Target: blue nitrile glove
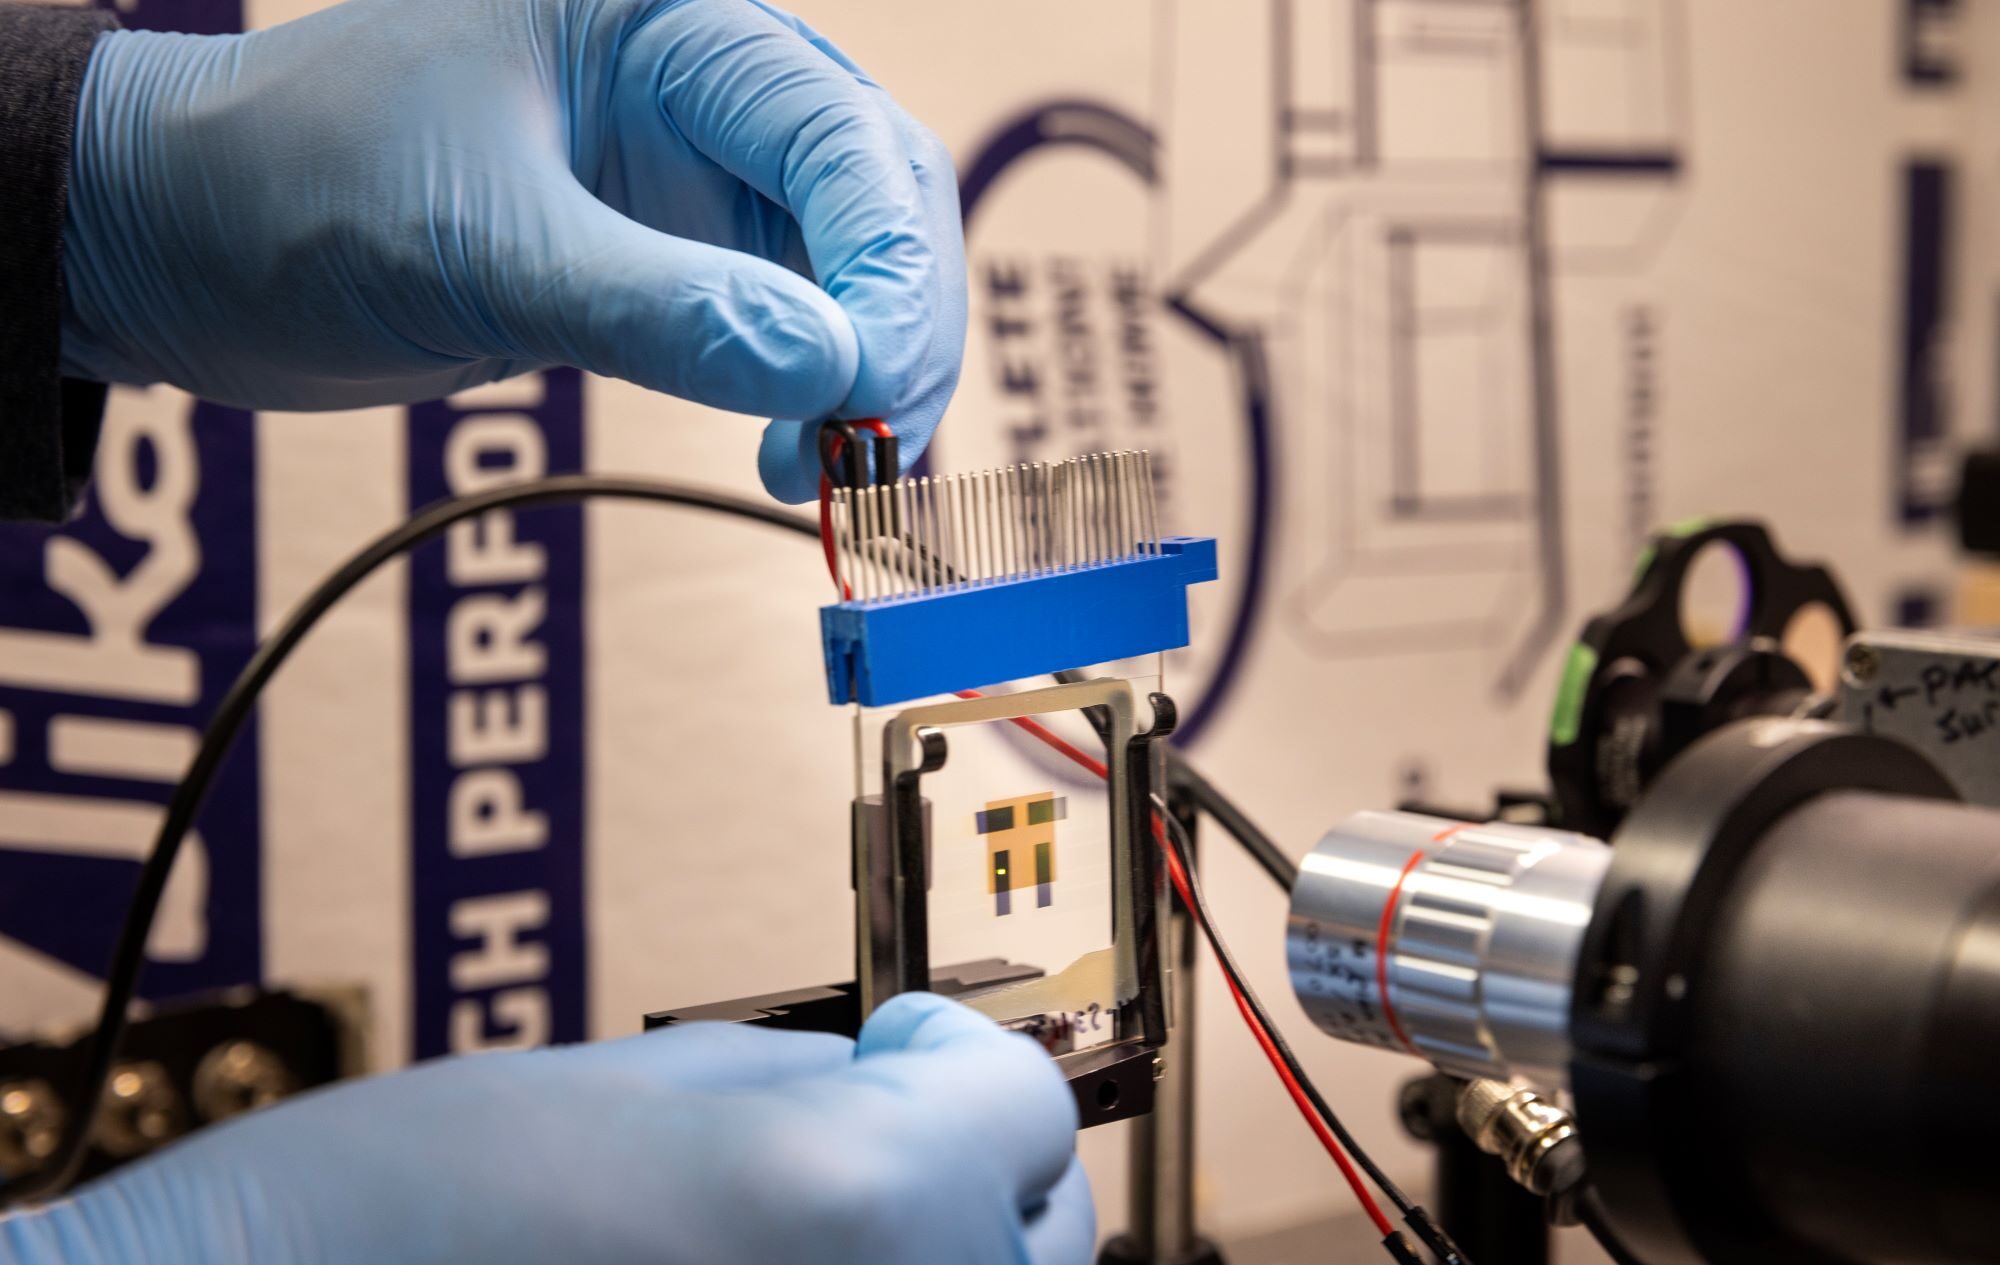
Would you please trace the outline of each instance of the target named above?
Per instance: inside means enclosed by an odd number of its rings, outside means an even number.
[[[708,1024],[592,1046],[473,1057],[314,1094],[213,1129],[43,1211],[0,1221],[0,1261],[22,1265],[640,1265],[1088,1265],[1094,1247],[1094,1215],[1087,1182],[1074,1154],[1074,1101],[1052,1063],[1027,1037],[1005,1034],[975,1013],[931,995],[907,995],[883,1006],[856,1041]]]
[[[352,0],[289,24],[237,37],[112,32],[95,46],[79,102],[64,261],[63,372],[109,382],[169,382],[216,401],[272,409],[331,409],[421,399],[531,369],[566,363],[730,410],[782,418],[887,417],[915,460],[954,389],[963,347],[966,293],[955,174],[944,147],[836,49],[795,19],[749,0]],[[818,465],[807,420],[769,427],[759,464],[767,487],[790,502],[813,495]]]

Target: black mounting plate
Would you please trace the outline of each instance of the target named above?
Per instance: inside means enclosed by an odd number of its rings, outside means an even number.
[[[859,985],[848,982],[646,1014],[643,1025],[649,1030],[696,1022],[744,1023],[784,1030],[828,1032],[851,1037],[858,1033],[862,1020]],[[1120,1041],[1055,1057],[1075,1095],[1080,1125],[1086,1128],[1149,1113],[1155,1100],[1154,1049],[1141,1043]],[[929,990],[945,997],[962,998],[989,989],[1043,977],[1043,970],[992,958],[932,969]]]

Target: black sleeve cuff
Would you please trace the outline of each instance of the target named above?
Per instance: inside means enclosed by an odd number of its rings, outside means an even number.
[[[61,249],[67,204],[68,172],[77,102],[92,47],[99,34],[117,26],[111,15],[90,9],[0,4],[0,517],[60,521],[67,517],[89,473],[105,397],[104,385],[62,379],[59,367],[62,301]]]

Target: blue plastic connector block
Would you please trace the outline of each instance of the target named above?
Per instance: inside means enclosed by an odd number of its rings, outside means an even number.
[[[820,609],[830,701],[879,706],[1181,647],[1189,641],[1186,588],[1218,577],[1214,538],[1167,537],[1159,553],[1025,577],[992,581],[915,596],[845,602]]]

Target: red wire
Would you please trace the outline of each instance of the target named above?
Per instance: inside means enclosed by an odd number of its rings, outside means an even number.
[[[1109,771],[1105,763],[1078,748],[1030,717],[1013,717],[1011,722],[1099,778],[1108,779]],[[986,697],[978,690],[961,690],[954,693],[961,699],[975,699]]]
[[[1234,979],[1225,971],[1222,976],[1243,1020],[1308,1125],[1336,1165],[1363,1209],[1385,1238],[1395,1233],[1394,1226],[1366,1186],[1362,1177],[1329,1128],[1319,1115]],[[1156,839],[1160,840],[1170,877],[1191,919],[1199,918],[1186,874],[1176,853],[1163,842],[1164,830],[1155,812],[1153,827]]]
[[[828,571],[839,586],[843,600],[852,600],[852,587],[840,580],[834,546],[831,517],[831,481],[823,470],[819,480],[818,500],[819,504],[819,529]],[[857,429],[865,429],[879,436],[889,436],[894,433],[881,419],[864,419],[854,423]],[[837,458],[844,444],[844,437],[836,434],[830,447],[830,455]]]
[[[1385,1238],[1396,1231],[1327,1124],[1320,1117],[1238,985],[1225,970],[1222,976],[1243,1020],[1308,1125],[1337,1166],[1361,1206]],[[1012,723],[1100,779],[1109,777],[1107,765],[1030,717],[1013,717]],[[1152,831],[1166,861],[1170,877],[1191,919],[1200,919],[1187,876],[1175,851],[1167,845],[1163,824],[1156,810],[1152,816]],[[821,528],[830,572],[837,577],[831,533],[829,480],[821,475]],[[979,690],[956,690],[956,697],[974,699],[985,697]],[[887,430],[877,421],[856,426],[881,427],[877,434]]]
[[[1223,978],[1243,1020],[1305,1120],[1333,1160],[1363,1208],[1385,1237],[1395,1232],[1392,1223],[1367,1188],[1359,1172],[1313,1106],[1235,981],[1224,971]],[[1013,723],[1101,779],[1109,776],[1106,764],[1083,751],[1030,717],[1015,717]],[[1166,843],[1164,826],[1156,811],[1152,817],[1152,829],[1167,864],[1170,878],[1191,918],[1198,919],[1197,906],[1177,854]],[[984,697],[978,690],[960,690],[955,695],[969,699]]]
[[[827,475],[822,471],[819,481],[819,529],[829,573],[839,586],[840,595],[843,600],[852,600],[852,587],[840,579],[834,544],[831,516],[831,483]],[[841,440],[836,436],[834,451],[836,456]]]

